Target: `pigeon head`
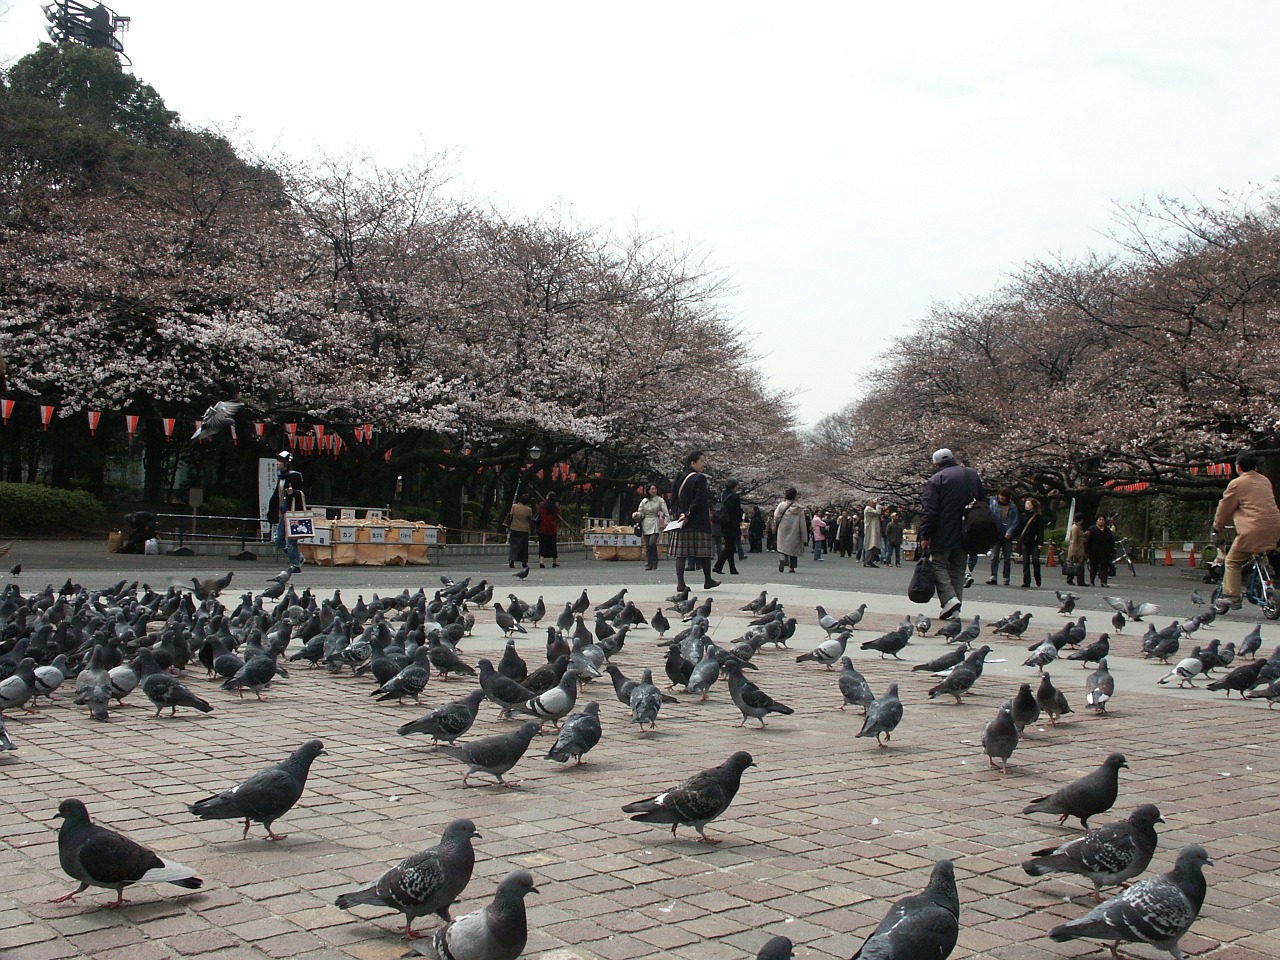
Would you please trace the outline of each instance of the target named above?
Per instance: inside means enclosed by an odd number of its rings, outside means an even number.
[[[536,721],[527,721],[522,726],[517,733],[520,738],[531,741],[532,737],[537,735],[542,726]]]
[[[71,798],[61,801],[55,818],[61,818],[70,823],[82,821],[86,822],[90,819],[85,805],[80,799]]]
[[[1113,753],[1108,756],[1104,762],[1104,766],[1111,769],[1128,768],[1126,758],[1123,754],[1117,753]]]
[[[462,818],[453,821],[448,824],[443,832],[443,839],[450,842],[467,842],[474,838],[481,838],[473,822],[469,819]]]
[[[1207,851],[1201,844],[1190,844],[1181,848],[1176,861],[1175,870],[1180,873],[1189,872],[1198,873],[1205,866],[1214,866],[1213,862],[1210,858]]]
[[[529,893],[534,893],[538,892],[531,874],[524,870],[517,870],[507,875],[500,883],[498,889],[499,897],[504,893],[522,898]]]
[[[1157,806],[1153,804],[1143,804],[1134,810],[1128,818],[1129,822],[1138,825],[1153,825],[1156,823],[1165,823]]]
[[[592,701],[585,705],[583,712],[594,717],[598,718],[600,710],[598,702]]]
[[[936,862],[931,875],[930,881],[923,894],[945,908],[958,918],[960,906],[952,861],[948,859],[943,859]]]
[[[750,753],[743,751],[738,751],[731,755],[725,763],[725,767],[730,770],[740,773],[748,768],[756,765]]]

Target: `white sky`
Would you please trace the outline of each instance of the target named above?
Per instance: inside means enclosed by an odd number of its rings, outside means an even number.
[[[627,233],[634,224],[706,250],[734,285],[727,308],[754,337],[763,370],[776,387],[796,390],[799,419],[810,424],[854,399],[879,354],[934,302],[984,294],[1027,259],[1104,247],[1114,205],[1164,193],[1191,200],[1271,183],[1279,165],[1280,3],[1264,0],[1031,3],[864,3],[652,2],[632,8],[585,2],[378,3],[117,0],[116,11],[133,19],[123,42],[136,70],[189,125],[233,127],[253,146],[300,155],[354,151],[389,165],[448,149],[458,151],[455,180],[464,191],[528,215],[560,204],[579,220]],[[38,0],[0,0],[0,60],[11,63],[46,37]]]

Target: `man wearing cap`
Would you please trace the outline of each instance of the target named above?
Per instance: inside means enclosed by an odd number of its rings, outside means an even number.
[[[919,534],[922,555],[929,556],[934,570],[937,595],[941,605],[940,618],[951,619],[959,616],[967,568],[968,551],[964,541],[965,527],[965,510],[969,503],[983,496],[981,480],[976,471],[958,464],[950,448],[941,448],[931,455],[935,471],[925,484],[922,493],[922,516]]]
[[[306,510],[305,496],[302,487],[303,479],[300,473],[292,469],[293,454],[286,450],[277,454],[278,477],[275,490],[269,500],[267,518],[269,522],[276,524],[275,542],[288,559],[291,572],[299,573],[304,562],[296,541],[288,537],[285,516],[289,511]]]

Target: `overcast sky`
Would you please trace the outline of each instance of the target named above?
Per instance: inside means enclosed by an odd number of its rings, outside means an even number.
[[[529,215],[559,204],[579,220],[627,233],[635,224],[707,251],[733,284],[728,309],[754,338],[763,371],[777,388],[795,390],[797,414],[806,425],[852,401],[881,353],[934,303],[984,294],[1026,260],[1103,248],[1115,206],[1162,194],[1201,199],[1271,184],[1279,165],[1280,3],[1078,0],[1068,3],[857,3],[653,2],[633,7],[564,2],[378,3],[119,0],[116,12],[133,18],[123,41],[136,69],[190,125],[232,127],[258,149],[296,154],[359,152],[388,165],[444,150],[456,150],[455,181],[462,191]],[[44,40],[44,18],[37,0],[0,0],[0,59],[10,63]]]

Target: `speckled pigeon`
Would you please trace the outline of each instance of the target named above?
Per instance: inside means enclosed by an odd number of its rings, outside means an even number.
[[[903,714],[903,707],[898,695],[898,684],[891,682],[884,697],[877,699],[868,707],[862,730],[855,736],[858,738],[875,736],[879,747],[887,746],[893,732],[902,720]],[[880,739],[883,734],[884,742]]]
[[[1150,863],[1158,843],[1155,824],[1164,822],[1157,807],[1151,804],[1144,804],[1133,811],[1127,820],[1106,825],[1058,846],[1035,851],[1032,855],[1035,859],[1026,861],[1021,865],[1028,875],[1038,877],[1054,872],[1074,873],[1089,878],[1094,884],[1094,898],[1101,903],[1100,888],[1124,883],[1142,873]]]
[[[478,689],[469,693],[467,697],[431,709],[425,715],[398,728],[397,733],[402,736],[418,733],[430,735],[435,743],[445,742],[451,744],[470,729],[476,718],[480,703],[484,696],[484,692]]]
[[[565,764],[572,757],[578,764],[582,764],[582,757],[594,747],[601,739],[602,729],[599,718],[599,703],[592,701],[585,705],[583,711],[567,718],[561,728],[556,741],[544,758]]]
[[[896,903],[851,960],[945,960],[954,948],[959,934],[959,900],[952,862],[944,859],[935,863],[929,883],[922,893],[904,898]]]
[[[755,764],[750,754],[744,751],[737,751],[722,764],[694,775],[679,785],[650,798],[630,803],[622,807],[623,812],[633,814],[631,820],[649,823],[670,823],[673,838],[679,825],[690,825],[698,832],[699,842],[714,843],[721,842],[705,836],[705,825],[723,814],[728,808],[739,789],[743,772]]]

